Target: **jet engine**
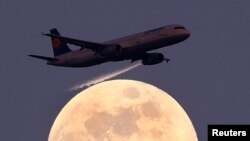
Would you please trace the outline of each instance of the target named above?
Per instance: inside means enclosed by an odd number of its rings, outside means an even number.
[[[115,57],[122,54],[122,47],[120,45],[116,44],[112,45],[111,45],[100,51],[100,54],[104,56],[111,57]]]
[[[165,59],[163,54],[159,53],[149,53],[145,54],[145,55],[142,59],[142,64],[145,65],[152,65],[160,63],[165,60],[167,61],[169,61]]]

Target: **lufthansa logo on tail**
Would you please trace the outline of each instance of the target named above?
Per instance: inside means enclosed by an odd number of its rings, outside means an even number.
[[[57,38],[54,38],[52,42],[54,48],[59,48],[61,44],[61,40]]]

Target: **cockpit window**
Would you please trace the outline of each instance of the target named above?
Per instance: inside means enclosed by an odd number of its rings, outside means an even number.
[[[186,29],[182,26],[177,26],[175,27],[173,28],[175,29]]]

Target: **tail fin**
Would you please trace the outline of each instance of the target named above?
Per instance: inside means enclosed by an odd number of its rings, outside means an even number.
[[[69,47],[68,47],[66,42],[65,42],[61,39],[55,37],[51,37],[52,44],[54,53],[54,56],[58,56],[60,55],[71,51]],[[60,34],[56,28],[52,28],[54,29],[50,29],[50,33],[54,35],[60,35]]]

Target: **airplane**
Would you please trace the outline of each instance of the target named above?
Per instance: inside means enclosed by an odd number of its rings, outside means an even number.
[[[140,60],[143,65],[152,65],[160,63],[164,61],[168,62],[171,60],[164,57],[163,53],[153,53],[149,52],[149,51],[172,45],[181,42],[185,40],[190,36],[190,32],[183,26],[175,24],[173,25],[169,25],[139,33],[105,42],[99,43],[82,40],[61,36],[56,28],[50,29],[50,33],[42,33],[42,34],[51,38],[54,55],[54,57],[48,57],[37,55],[29,55],[29,56],[47,61],[47,65],[51,65],[65,67],[88,67],[103,63],[112,61],[113,62],[117,61],[130,60],[132,62]],[[68,43],[79,47],[80,49],[72,50],[68,47]]]

